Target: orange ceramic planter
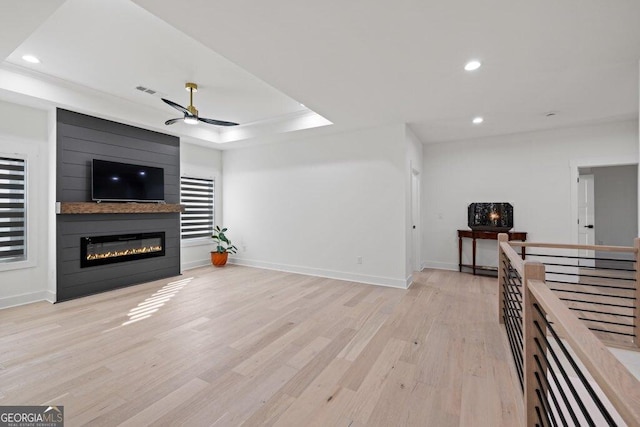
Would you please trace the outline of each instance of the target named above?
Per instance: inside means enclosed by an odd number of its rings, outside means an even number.
[[[211,261],[213,265],[217,267],[221,267],[225,265],[227,262],[228,257],[228,253],[227,252],[221,253],[215,252],[211,252]]]

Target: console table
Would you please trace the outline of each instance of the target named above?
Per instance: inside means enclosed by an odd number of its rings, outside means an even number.
[[[470,268],[475,276],[477,271],[484,271],[493,272],[498,270],[495,267],[479,266],[476,265],[476,239],[487,240],[496,240],[497,242],[499,232],[487,231],[461,230],[457,230],[459,243],[458,251],[459,257],[459,272],[462,272],[462,268]],[[462,263],[463,238],[468,238],[472,239],[472,265]],[[512,240],[526,242],[527,232],[506,232],[509,236],[509,240]],[[521,248],[521,256],[524,261],[526,254],[526,249],[523,245]]]

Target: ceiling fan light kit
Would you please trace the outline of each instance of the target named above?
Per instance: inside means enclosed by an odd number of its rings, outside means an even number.
[[[186,108],[174,102],[164,98],[161,98],[163,102],[178,110],[185,115],[181,118],[176,118],[165,121],[165,125],[171,125],[181,120],[188,124],[198,124],[199,121],[209,124],[221,126],[236,126],[239,124],[237,123],[199,117],[198,111],[193,104],[193,93],[198,91],[198,87],[196,83],[188,82],[185,84],[185,88],[189,93],[189,106]]]

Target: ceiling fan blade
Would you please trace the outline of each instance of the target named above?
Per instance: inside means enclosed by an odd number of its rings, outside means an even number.
[[[205,118],[198,117],[198,120],[209,124],[221,126],[236,126],[240,124],[233,122],[222,121],[213,119]]]
[[[175,118],[173,119],[167,120],[165,123],[165,125],[171,125],[177,122],[185,120],[182,118]]]
[[[182,112],[186,114],[191,114],[186,108],[170,100],[163,98],[161,98],[165,103]]]

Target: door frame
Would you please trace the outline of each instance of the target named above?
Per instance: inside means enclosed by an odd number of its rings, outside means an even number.
[[[583,183],[589,180],[591,181],[590,189],[587,191],[588,195],[585,199],[587,200],[586,205],[591,208],[591,212],[588,208],[585,216],[584,214],[583,223],[578,222],[578,241],[581,244],[580,235],[586,233],[592,233],[593,238],[589,239],[590,238],[584,239],[591,245],[596,245],[595,234],[595,228],[592,227],[590,232],[585,231],[584,228],[589,222],[595,226],[595,205],[594,201],[595,191],[595,175],[592,173],[587,173],[585,174],[579,174],[578,181],[578,201],[583,197],[581,194],[587,188],[581,188]],[[578,261],[578,266],[583,267],[595,267],[595,260],[596,254],[594,250],[579,250],[577,255],[581,257]],[[582,213],[578,202],[578,209],[577,213],[578,217],[578,221],[582,218]],[[591,220],[587,221],[589,218],[589,213],[591,216]]]
[[[580,159],[575,159],[570,161],[570,192],[571,220],[572,225],[571,230],[572,242],[579,245],[579,226],[577,222],[578,214],[578,186],[579,168],[600,167],[614,166],[639,165],[638,156],[630,153],[631,154],[609,157],[588,158]],[[638,197],[638,202],[640,206],[640,197]],[[639,214],[640,217],[640,209]]]
[[[413,270],[419,272],[424,268],[421,258],[421,225],[421,197],[420,172],[412,167],[411,168],[411,214],[410,212],[412,225],[416,227],[415,229],[411,228],[411,243],[413,255]]]

